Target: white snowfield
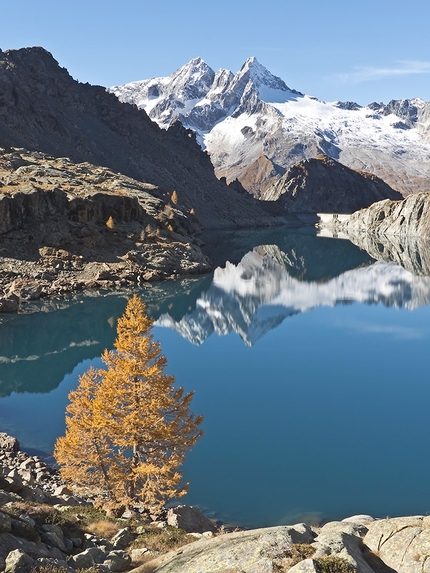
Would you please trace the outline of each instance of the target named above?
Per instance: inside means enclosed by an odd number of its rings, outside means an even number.
[[[168,77],[149,79],[109,88],[121,101],[135,104],[147,112],[150,118],[166,129],[177,119],[194,131],[201,146],[208,151],[218,176],[226,176],[228,181],[242,177],[248,167],[262,156],[266,157],[277,167],[285,169],[302,159],[325,153],[350,167],[376,173],[396,189],[406,194],[419,190],[430,190],[425,180],[430,176],[430,103],[419,98],[393,101],[386,105],[373,103],[367,106],[360,106],[352,102],[326,102],[290,89],[283,80],[273,75],[254,58],[249,58],[236,74],[224,69],[214,72],[201,58],[195,58]]]

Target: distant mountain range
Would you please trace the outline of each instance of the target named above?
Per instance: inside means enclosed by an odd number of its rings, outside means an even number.
[[[258,196],[275,182],[293,165],[301,160],[311,158],[323,153],[352,168],[374,173],[404,195],[419,191],[427,191],[430,172],[430,103],[418,98],[407,100],[394,100],[387,104],[377,103],[361,106],[353,102],[337,102],[328,103],[289,88],[282,79],[273,75],[254,58],[248,59],[236,74],[224,69],[215,72],[200,58],[196,58],[169,76],[144,80],[113,87],[109,91],[117,95],[121,101],[136,104],[163,128],[168,128],[177,120],[196,133],[198,142],[209,154],[218,177],[226,177],[227,183],[237,178],[250,193]]]

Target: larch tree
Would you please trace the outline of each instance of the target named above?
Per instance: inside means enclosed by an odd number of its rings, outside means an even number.
[[[174,388],[175,378],[165,372],[166,360],[161,351],[160,344],[154,341],[151,331],[153,322],[146,314],[143,302],[135,295],[129,300],[124,315],[118,320],[117,333],[113,351],[105,351],[101,357],[106,367],[96,370],[92,368],[80,378],[78,389],[70,393],[66,416],[66,434],[57,440],[54,452],[62,477],[70,483],[87,488],[98,498],[100,503],[113,509],[141,504],[153,512],[159,511],[167,500],[184,495],[189,484],[183,484],[180,468],[188,451],[202,435],[201,424],[203,416],[195,416],[189,411],[193,393],[185,393],[182,387]]]

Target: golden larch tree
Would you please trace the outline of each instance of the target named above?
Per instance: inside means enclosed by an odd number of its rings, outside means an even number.
[[[112,508],[129,507],[140,503],[155,513],[168,499],[185,495],[188,485],[182,483],[181,467],[189,450],[203,433],[200,428],[203,416],[195,416],[189,411],[193,393],[185,393],[182,387],[174,388],[175,378],[165,372],[166,360],[161,351],[160,344],[154,341],[151,331],[153,322],[146,314],[143,302],[135,295],[129,300],[124,314],[118,321],[114,351],[105,351],[101,356],[106,368],[90,370],[80,378],[78,389],[70,393],[66,416],[66,434],[57,440],[54,452],[62,477],[70,483],[89,488],[104,505]]]

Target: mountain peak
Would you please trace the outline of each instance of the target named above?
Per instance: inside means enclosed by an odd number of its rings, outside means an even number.
[[[248,77],[256,89],[260,92],[260,87],[268,88],[272,90],[291,91],[290,89],[280,77],[275,76],[264,66],[259,62],[255,56],[253,56],[247,59],[238,73],[237,76],[242,77]]]

